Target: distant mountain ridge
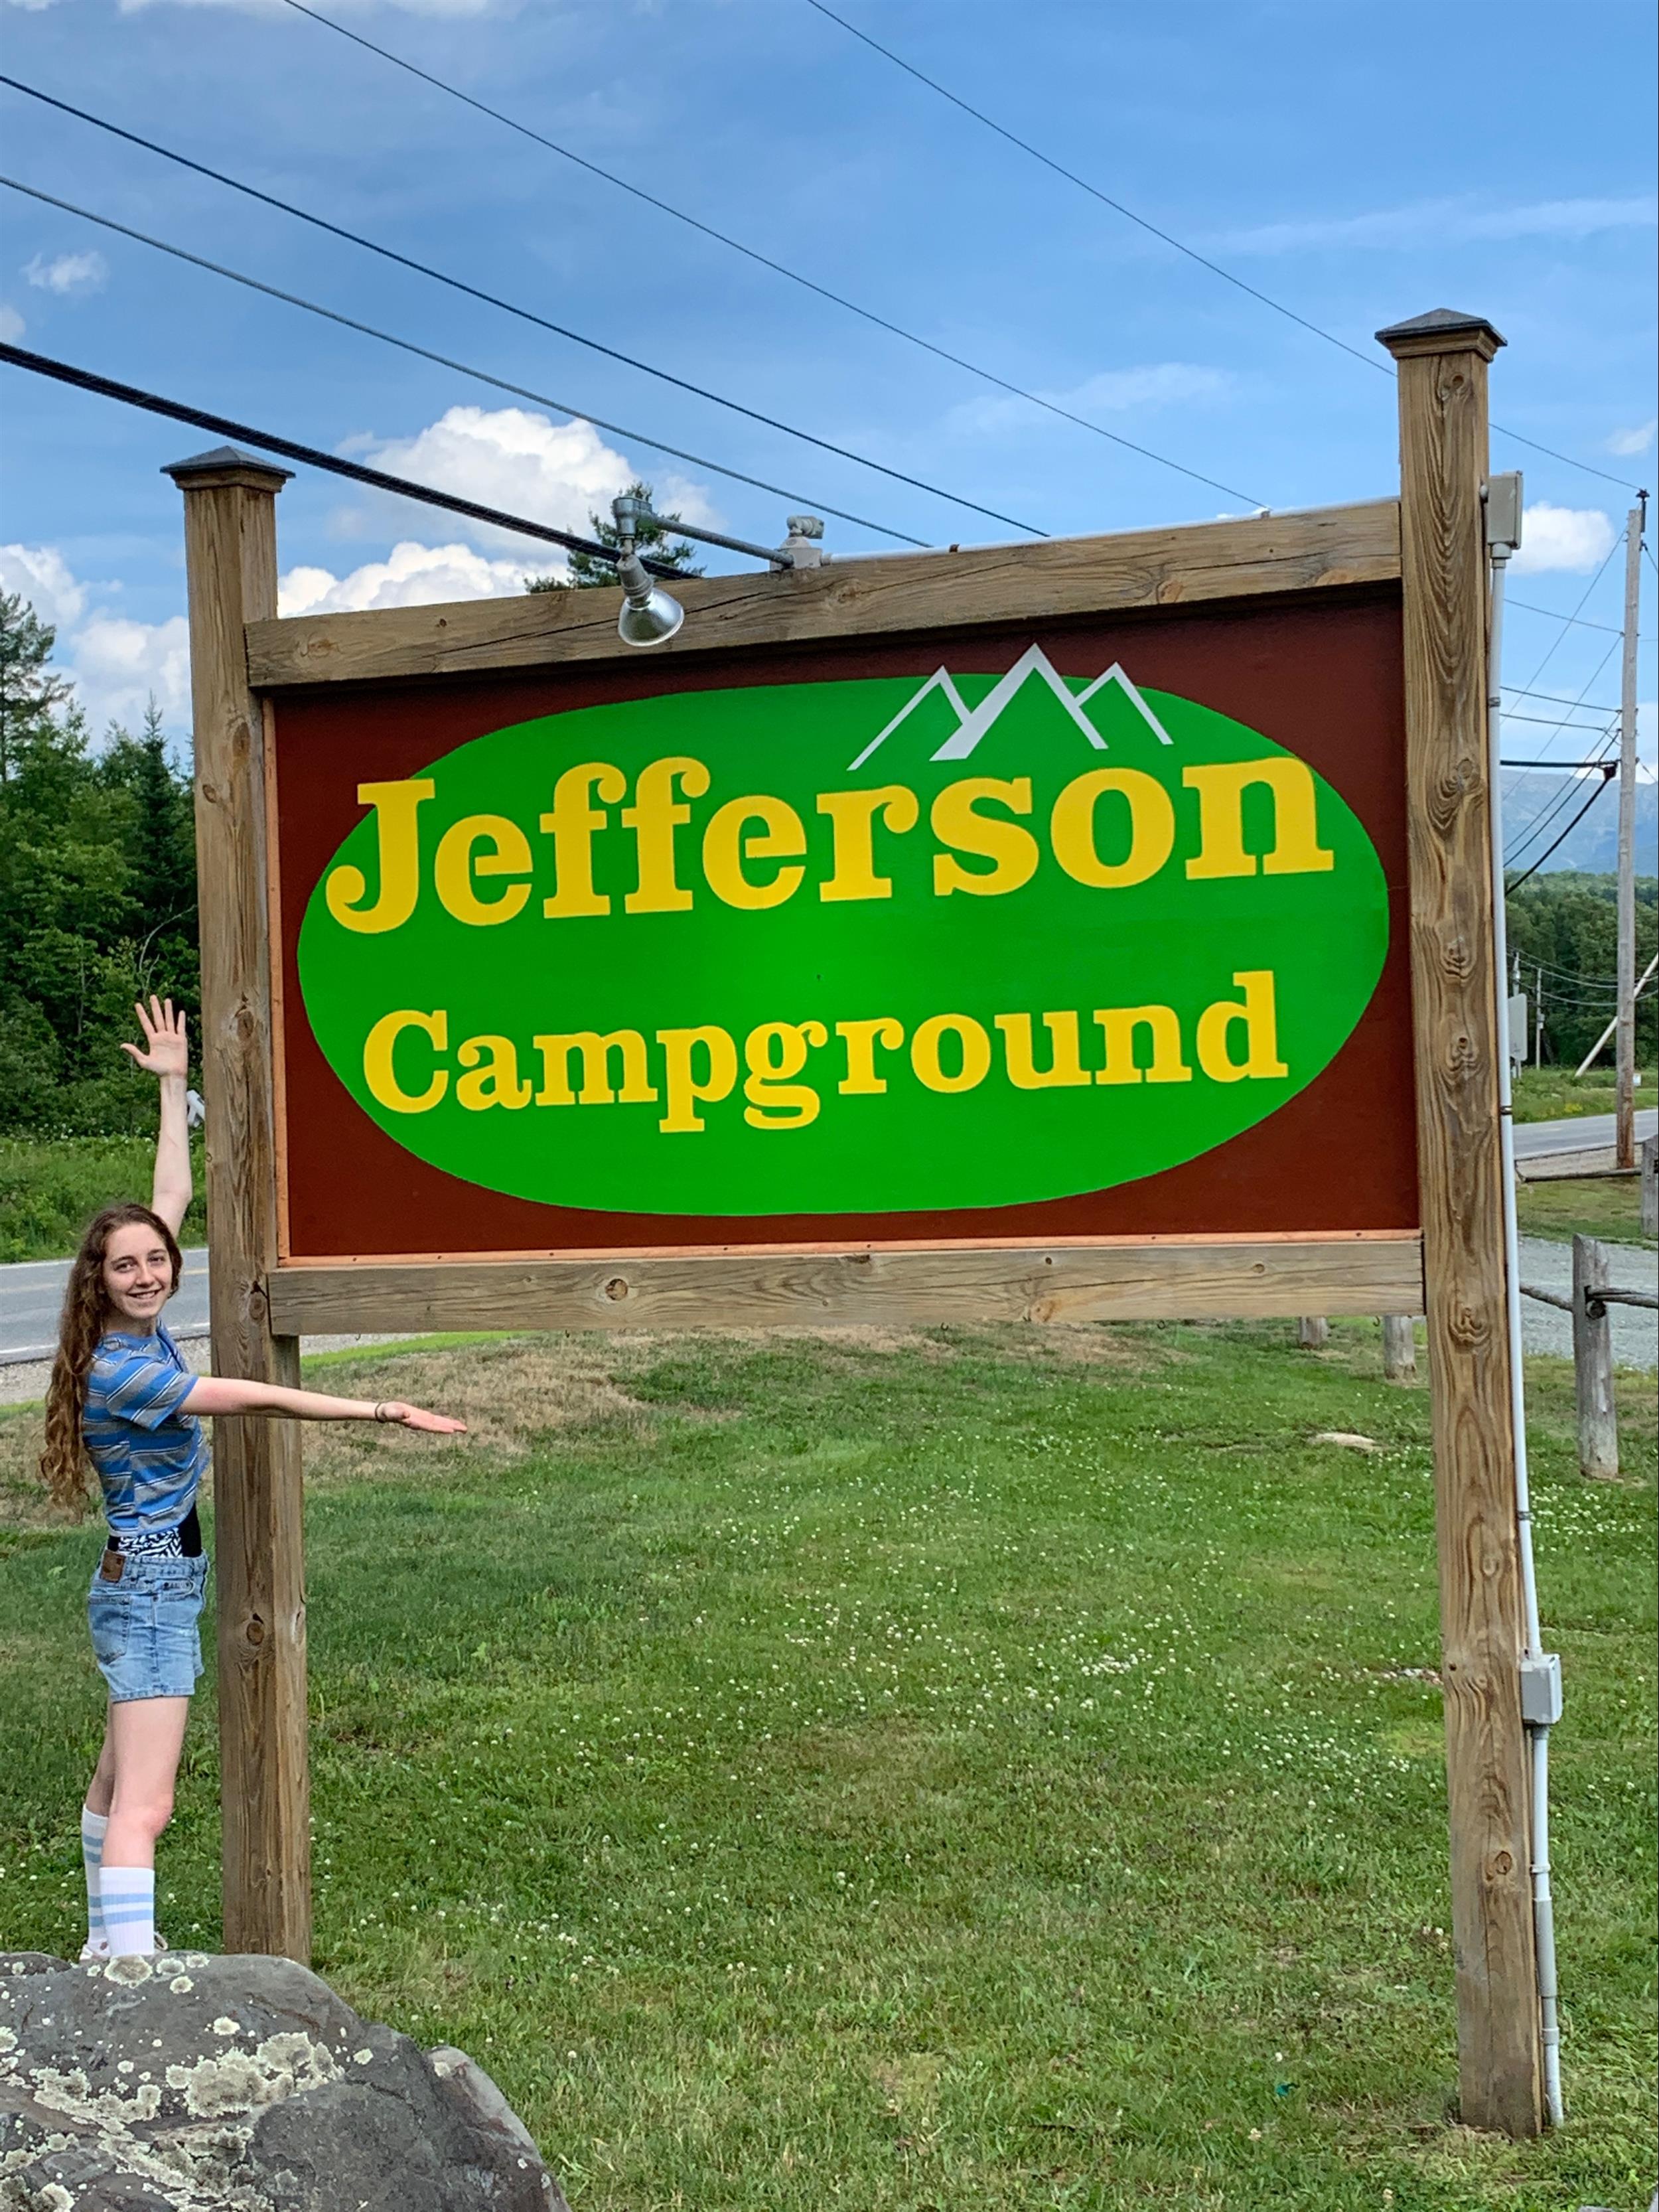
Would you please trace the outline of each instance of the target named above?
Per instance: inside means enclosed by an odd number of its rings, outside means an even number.
[[[1504,772],[1503,800],[1506,854],[1512,870],[1530,869],[1590,796],[1589,781],[1553,773],[1511,770]],[[1543,863],[1540,872],[1574,870],[1594,873],[1613,872],[1617,864],[1618,805],[1616,779],[1607,780],[1583,818]],[[1650,877],[1659,870],[1659,784],[1649,780],[1637,784],[1635,872]]]

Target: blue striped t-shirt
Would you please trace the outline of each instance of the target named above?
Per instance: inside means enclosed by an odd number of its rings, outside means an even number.
[[[166,1328],[159,1325],[154,1335],[114,1331],[105,1334],[94,1352],[88,1379],[83,1424],[85,1447],[100,1480],[109,1529],[122,1542],[177,1529],[191,1509],[210,1454],[200,1421],[180,1409],[195,1381]]]

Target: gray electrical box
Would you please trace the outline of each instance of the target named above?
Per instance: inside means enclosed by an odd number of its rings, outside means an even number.
[[[1559,1654],[1524,1655],[1521,1661],[1521,1698],[1522,1722],[1529,1725],[1550,1727],[1560,1719],[1563,1709],[1562,1668]]]
[[[1504,548],[1513,553],[1522,543],[1522,477],[1519,471],[1490,476],[1486,489],[1486,540],[1489,549]]]

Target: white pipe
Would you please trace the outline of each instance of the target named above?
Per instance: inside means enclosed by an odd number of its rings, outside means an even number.
[[[1520,1564],[1528,1655],[1542,1655],[1532,1532],[1527,1443],[1510,1065],[1506,981],[1508,966],[1500,756],[1501,659],[1504,574],[1512,546],[1492,545],[1488,678],[1488,710],[1491,859],[1493,897],[1500,1150],[1511,1400]],[[1559,2005],[1548,1836],[1548,1727],[1528,1726],[1531,1761],[1531,1872],[1547,2111],[1553,2126],[1564,2118],[1560,2069]]]

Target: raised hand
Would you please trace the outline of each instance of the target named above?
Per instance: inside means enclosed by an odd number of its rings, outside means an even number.
[[[146,1041],[143,1048],[125,1042],[121,1048],[137,1066],[161,1079],[174,1076],[183,1081],[188,1070],[188,1045],[184,1012],[175,1012],[170,998],[164,1002],[152,994],[148,1012],[141,1003],[134,1006]]]
[[[421,1431],[446,1435],[465,1433],[467,1425],[463,1421],[400,1401],[382,1401],[377,1408],[377,1418],[386,1423],[396,1424]]]

